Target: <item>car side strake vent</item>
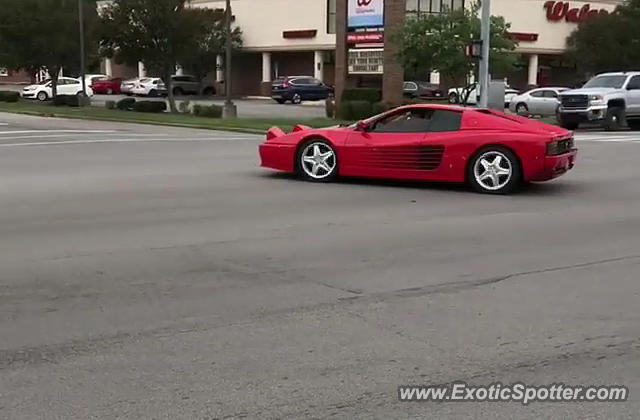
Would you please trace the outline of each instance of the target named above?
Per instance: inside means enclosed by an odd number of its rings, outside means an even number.
[[[429,146],[401,146],[379,147],[366,150],[362,153],[359,160],[361,165],[367,167],[390,169],[425,170],[434,170],[438,168],[442,160],[445,148],[441,145],[431,145]]]

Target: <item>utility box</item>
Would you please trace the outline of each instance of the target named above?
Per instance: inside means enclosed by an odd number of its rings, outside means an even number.
[[[492,80],[489,82],[488,101],[488,108],[495,109],[500,111],[504,111],[505,107],[505,84],[504,80]]]

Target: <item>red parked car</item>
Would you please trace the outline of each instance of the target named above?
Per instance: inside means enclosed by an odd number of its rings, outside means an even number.
[[[495,194],[509,194],[525,181],[545,181],[560,176],[574,167],[577,153],[572,132],[558,127],[488,109],[478,109],[439,105],[412,105],[397,108],[346,127],[315,129],[299,125],[288,135],[276,126],[268,131],[266,140],[259,148],[262,166],[293,173],[311,181],[330,181],[339,176],[390,178],[467,183],[479,192]]]
[[[91,86],[95,94],[121,94],[121,88],[122,78],[104,78],[102,79],[95,80]]]

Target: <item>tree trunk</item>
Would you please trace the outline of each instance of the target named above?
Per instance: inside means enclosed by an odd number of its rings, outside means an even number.
[[[58,77],[60,69],[59,67],[54,67],[49,70],[54,74],[51,75],[50,73],[51,79],[52,98],[56,96],[57,96],[57,91]]]
[[[171,77],[172,73],[165,70],[163,79],[166,87],[168,95],[169,109],[171,113],[177,113],[178,111],[176,106],[175,99],[173,92],[172,79]]]

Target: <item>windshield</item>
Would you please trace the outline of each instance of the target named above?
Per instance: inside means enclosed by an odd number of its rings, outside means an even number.
[[[621,88],[626,80],[627,76],[625,75],[613,75],[611,76],[600,76],[593,78],[586,83],[582,88]]]

